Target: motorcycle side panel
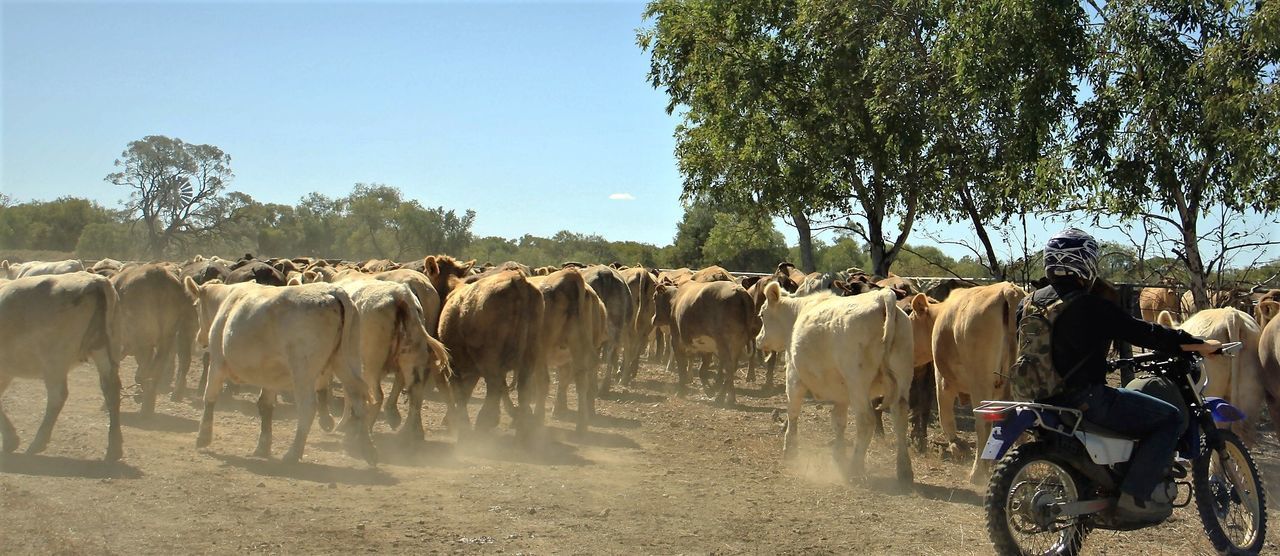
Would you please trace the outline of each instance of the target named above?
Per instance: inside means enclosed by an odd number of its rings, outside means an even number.
[[[1092,461],[1100,465],[1111,465],[1129,460],[1135,445],[1134,441],[1130,439],[1112,437],[1078,431],[1074,434],[1084,445]]]
[[[1036,415],[1034,411],[1020,409],[1000,423],[993,426],[988,440],[981,454],[981,459],[1000,460],[1025,430],[1036,422]]]

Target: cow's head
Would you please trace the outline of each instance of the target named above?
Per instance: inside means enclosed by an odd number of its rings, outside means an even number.
[[[791,295],[784,292],[780,284],[776,282],[771,282],[764,287],[764,301],[758,313],[761,323],[761,328],[755,339],[757,350],[779,352],[785,351],[790,342],[799,310],[799,304],[793,300]]]
[[[912,326],[914,346],[913,366],[917,367],[933,360],[932,343],[933,331],[940,305],[923,294],[917,294],[911,298],[909,319]]]
[[[655,313],[653,319],[653,326],[670,326],[672,322],[672,311],[673,299],[678,287],[668,280],[664,280],[655,287],[654,302]]]
[[[1264,329],[1271,320],[1276,318],[1280,311],[1280,301],[1274,301],[1265,299],[1260,301],[1255,311],[1257,319],[1260,329]]]
[[[439,255],[424,257],[424,272],[438,292],[443,300],[452,289],[451,282],[460,281],[470,274],[475,264],[475,259],[465,262],[461,262],[449,255]]]
[[[9,260],[2,260],[0,263],[0,272],[5,278],[10,279],[14,279],[14,266],[10,264]]]

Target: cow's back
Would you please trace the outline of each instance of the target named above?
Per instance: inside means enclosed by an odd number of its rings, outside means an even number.
[[[1016,350],[1015,316],[1018,305],[1026,295],[1022,289],[1008,282],[955,291],[940,310],[932,337],[934,358],[940,372],[952,379],[964,377],[965,382],[984,379],[978,376],[963,377],[966,371],[979,373],[994,372],[1011,364]]]
[[[70,274],[38,276],[16,279],[0,285],[0,371],[9,376],[34,378],[48,372],[65,372],[71,365],[88,359],[93,352],[105,349],[114,361],[119,358],[116,342],[115,314],[118,297],[107,278],[95,274],[78,272]]]
[[[440,339],[458,363],[458,371],[465,372],[477,363],[488,363],[506,369],[525,364],[538,354],[539,329],[543,320],[543,304],[541,292],[516,271],[502,271],[456,289],[445,300],[440,321]]]
[[[673,303],[673,319],[683,340],[691,344],[697,337],[706,336],[715,338],[721,337],[734,342],[740,341],[744,343],[759,331],[758,317],[754,313],[754,304],[745,290],[736,284],[727,281],[699,282],[691,281],[679,287]]]
[[[180,326],[194,320],[195,316],[191,301],[178,278],[162,265],[153,263],[125,268],[110,279],[118,294],[120,301],[118,315],[122,346],[126,353],[137,354],[139,350],[150,348],[166,338],[172,338]]]

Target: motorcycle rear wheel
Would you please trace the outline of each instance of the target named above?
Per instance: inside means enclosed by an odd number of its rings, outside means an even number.
[[[1085,481],[1064,459],[1053,453],[1048,445],[1042,442],[1032,442],[1013,449],[994,467],[985,498],[988,533],[997,554],[1004,556],[1041,555],[1073,555],[1078,553],[1089,527],[1079,518],[1050,518],[1045,511],[1048,504],[1078,502],[1086,490]]]
[[[1256,554],[1262,549],[1266,534],[1266,510],[1265,493],[1256,464],[1241,439],[1229,430],[1219,429],[1216,433],[1222,442],[1222,449],[1214,452],[1206,446],[1203,454],[1193,463],[1192,476],[1196,505],[1207,536],[1219,554],[1235,555]]]

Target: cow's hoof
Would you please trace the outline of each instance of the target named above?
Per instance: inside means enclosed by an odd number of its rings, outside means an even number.
[[[253,457],[257,457],[266,459],[270,459],[271,451],[269,446],[259,445],[252,454]]]
[[[38,439],[30,445],[26,450],[25,453],[29,455],[38,454],[44,451],[47,447],[48,442],[49,441],[45,440]]]
[[[212,436],[211,432],[201,431],[197,437],[196,446],[199,449],[206,448],[211,444]]]
[[[110,463],[119,461],[123,456],[123,451],[121,445],[110,445],[104,457],[104,461]]]
[[[12,453],[19,447],[19,440],[15,434],[13,435],[6,435],[3,440],[2,445],[0,445],[0,453]]]
[[[403,422],[402,416],[397,412],[393,411],[394,412],[387,412],[383,415],[389,427],[393,430],[398,430]]]
[[[563,406],[558,405],[553,409],[552,414],[552,419],[559,419],[568,416],[569,412],[567,405]]]
[[[291,449],[283,456],[281,461],[285,462],[283,463],[295,464],[300,462],[301,455],[300,451],[296,451]]]

